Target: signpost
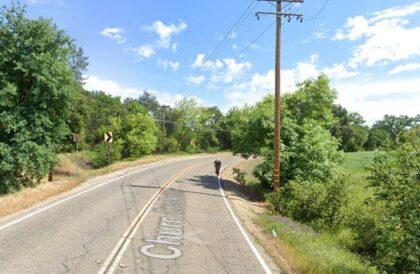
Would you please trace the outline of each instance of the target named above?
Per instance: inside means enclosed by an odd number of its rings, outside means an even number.
[[[110,159],[111,147],[113,140],[113,136],[112,132],[107,132],[105,133],[104,134],[104,142],[107,143],[108,147],[108,165],[110,165],[111,161]]]
[[[72,133],[72,136],[73,142],[76,142],[76,175],[78,175],[78,155],[79,143],[81,139],[81,138],[80,134]]]

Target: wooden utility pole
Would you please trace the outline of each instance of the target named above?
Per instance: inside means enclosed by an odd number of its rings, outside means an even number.
[[[276,38],[275,61],[275,120],[275,129],[274,152],[274,157],[273,180],[274,191],[278,191],[280,186],[280,181],[281,175],[280,171],[281,165],[281,61],[281,31],[282,17],[284,17],[290,22],[291,18],[296,17],[301,23],[303,19],[303,14],[286,13],[282,12],[282,2],[295,3],[303,3],[303,0],[260,0],[258,1],[272,2],[276,2],[276,12],[257,12],[256,15],[259,20],[260,15],[276,15]]]
[[[163,105],[161,106],[163,109],[163,119],[162,132],[163,136],[161,137],[163,137],[162,141],[163,143],[162,152],[163,156],[165,153],[166,139],[165,141],[166,137],[166,109],[170,107],[167,105]]]

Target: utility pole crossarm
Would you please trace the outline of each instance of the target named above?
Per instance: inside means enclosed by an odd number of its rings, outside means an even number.
[[[282,16],[286,18],[289,23],[291,21],[291,17],[296,17],[296,19],[302,23],[303,21],[303,15],[301,14],[290,13],[274,12],[263,12],[257,11],[255,15],[259,21],[260,15],[273,15]]]

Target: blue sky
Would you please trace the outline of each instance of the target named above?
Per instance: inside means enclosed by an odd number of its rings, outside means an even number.
[[[273,91],[274,79],[274,53],[275,31],[274,25],[244,52],[239,54],[274,21],[274,16],[262,16],[258,22],[254,15],[256,11],[270,11],[273,7],[268,3],[247,0],[211,1],[179,0],[175,1],[111,0],[25,0],[29,17],[35,18],[40,16],[50,18],[76,40],[77,45],[83,48],[90,61],[85,88],[103,90],[113,95],[124,97],[138,97],[144,89],[153,92],[161,103],[173,104],[182,97],[194,96],[204,105],[216,105],[224,111],[235,105],[252,104],[266,94]],[[288,5],[286,10],[304,14],[304,23],[284,21],[282,36],[282,92],[293,92],[296,83],[324,72],[330,77],[332,86],[339,92],[337,102],[349,109],[361,113],[370,124],[388,114],[413,116],[420,113],[420,1],[398,0],[312,1],[308,0],[300,5]],[[224,46],[214,58],[208,59],[209,55],[227,33],[228,38]],[[245,10],[243,24],[229,32]],[[0,0],[0,4],[7,4],[11,1]]]

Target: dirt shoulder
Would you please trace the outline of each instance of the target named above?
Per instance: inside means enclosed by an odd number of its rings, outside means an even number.
[[[255,242],[259,244],[264,250],[265,256],[262,255],[274,273],[294,273],[284,257],[282,256],[277,244],[275,244],[276,239],[270,234],[264,231],[264,230],[258,221],[258,216],[269,212],[264,202],[258,202],[254,201],[247,195],[243,193],[241,185],[234,180],[233,167],[241,168],[246,161],[234,164],[223,171],[222,176],[225,192],[231,203],[234,206],[236,213],[249,233],[249,234],[253,236]]]

